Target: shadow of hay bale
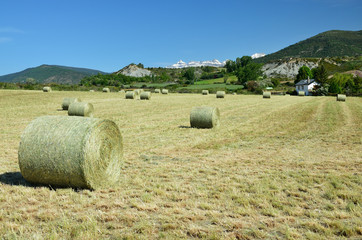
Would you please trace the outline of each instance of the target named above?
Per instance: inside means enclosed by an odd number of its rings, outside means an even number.
[[[5,172],[7,173],[0,174],[0,182],[4,184],[10,185],[14,185],[19,186],[19,185],[31,187],[32,187],[36,186],[26,181],[23,177],[20,172]]]
[[[191,126],[185,126],[182,125],[178,127],[182,129],[183,128],[191,128]]]

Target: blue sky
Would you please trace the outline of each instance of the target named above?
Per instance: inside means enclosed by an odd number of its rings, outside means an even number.
[[[255,0],[251,1],[235,0],[182,0],[178,1],[146,0],[131,1],[111,0],[0,0],[0,76],[45,64],[52,64],[96,69],[108,72],[114,72],[133,62],[142,63],[147,67],[162,67],[175,63],[181,59],[186,62],[217,59],[222,61],[261,52],[272,53],[297,42],[328,30],[362,30],[362,0]]]

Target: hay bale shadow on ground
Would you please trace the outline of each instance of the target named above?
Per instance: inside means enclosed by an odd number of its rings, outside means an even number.
[[[178,127],[180,128],[191,128],[191,126],[185,126],[181,125],[181,126]]]
[[[32,187],[36,186],[30,183],[25,180],[20,172],[5,172],[7,173],[0,174],[0,182],[4,184],[11,185],[15,185],[17,186],[19,185]]]

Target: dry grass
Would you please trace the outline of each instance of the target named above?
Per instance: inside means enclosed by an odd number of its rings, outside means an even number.
[[[154,95],[151,101],[129,101],[120,97],[119,93],[55,92],[49,94],[33,91],[0,91],[0,150],[0,238],[9,239],[115,239],[120,238],[153,239],[158,238],[173,239],[177,238],[242,239],[265,238],[310,239],[361,238],[362,230],[361,187],[362,153],[362,98],[350,98],[345,102],[337,102],[334,97],[299,97],[275,96],[267,102],[258,96],[229,96],[222,102],[213,95],[208,96],[184,94]],[[121,169],[121,180],[118,187],[96,191],[35,187],[25,183],[20,174],[17,159],[17,151],[21,133],[30,121],[41,115],[64,115],[68,113],[56,110],[63,98],[72,95],[92,104],[97,110],[95,116],[113,120],[120,127],[124,140],[124,162]],[[189,116],[191,107],[205,105],[219,107],[221,116],[220,128],[215,129],[189,129]]]

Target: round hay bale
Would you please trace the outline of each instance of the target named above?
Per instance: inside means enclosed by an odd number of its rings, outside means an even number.
[[[156,89],[155,88],[154,93],[160,93],[162,91],[160,89]]]
[[[271,92],[263,92],[263,98],[271,98]]]
[[[219,109],[214,107],[202,106],[200,107],[196,107],[192,108],[190,115],[190,123],[191,127],[196,128],[209,128],[218,127],[219,125],[219,120],[220,116]]]
[[[305,92],[303,91],[299,91],[298,94],[298,96],[305,96]]]
[[[225,96],[225,91],[217,91],[216,94],[216,98],[224,98]]]
[[[136,96],[140,95],[141,91],[140,89],[136,89],[135,91],[134,89],[134,92]]]
[[[150,100],[151,98],[151,92],[145,91],[146,92],[142,92],[140,95],[140,99],[143,100]]]
[[[120,90],[119,93],[124,94],[125,94],[125,90]]]
[[[89,92],[95,92],[95,90],[89,90]]]
[[[52,91],[51,87],[43,87],[43,92],[51,92]]]
[[[113,185],[119,180],[120,170],[120,166],[123,152],[122,137],[119,128],[113,121],[94,118],[59,116],[43,116],[32,121],[26,128],[22,134],[18,154],[19,165],[21,173],[26,180],[33,183],[56,186],[95,189],[109,187]]]
[[[68,114],[70,116],[78,116],[89,117],[93,117],[94,108],[92,104],[91,103],[81,102],[74,102],[69,105]]]
[[[202,95],[208,95],[209,93],[209,91],[207,90],[202,90]]]
[[[62,104],[62,109],[64,110],[68,110],[70,104],[76,102],[80,102],[82,101],[78,98],[64,98]]]
[[[237,93],[233,92],[232,95],[237,95]]]
[[[162,89],[162,94],[168,94],[168,89]]]
[[[345,102],[346,100],[346,95],[342,94],[337,94],[337,101],[341,101]]]
[[[101,91],[108,93],[110,92],[110,89],[108,88],[103,88],[103,90]]]
[[[135,99],[136,95],[137,94],[133,91],[127,91],[125,95],[125,98],[128,99]]]

